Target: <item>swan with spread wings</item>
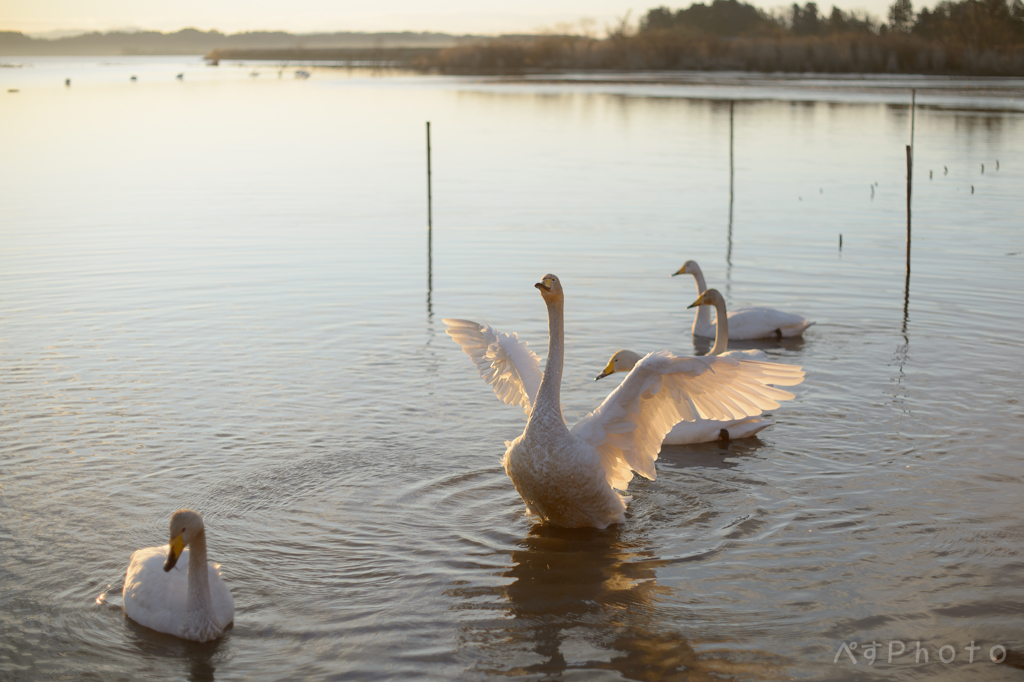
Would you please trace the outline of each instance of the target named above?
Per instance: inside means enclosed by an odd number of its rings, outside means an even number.
[[[779,407],[778,401],[794,398],[793,393],[774,387],[798,385],[804,378],[800,367],[721,356],[677,357],[664,350],[644,356],[598,408],[569,429],[562,414],[560,395],[564,353],[564,293],[557,277],[548,273],[537,285],[548,311],[549,343],[545,371],[541,374],[539,357],[514,335],[469,320],[445,319],[448,334],[459,344],[503,403],[522,406],[528,417],[525,432],[507,444],[503,465],[531,515],[558,526],[603,528],[624,521],[628,498],[615,491],[626,489],[635,472],[653,481],[656,477],[655,463],[665,436],[679,421],[701,419],[737,419]]]

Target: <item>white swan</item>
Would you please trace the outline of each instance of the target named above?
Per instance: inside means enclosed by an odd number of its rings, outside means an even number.
[[[774,424],[774,422],[762,416],[753,416],[746,418],[724,421],[718,420],[698,419],[694,421],[683,421],[676,424],[663,440],[663,444],[678,445],[700,443],[749,437]],[[767,356],[762,350],[728,351],[728,326],[729,322],[724,299],[716,289],[707,289],[690,307],[701,305],[714,305],[717,312],[715,342],[709,354],[758,361],[769,361]],[[596,377],[595,381],[617,372],[630,371],[641,358],[639,354],[629,350],[620,350],[612,355],[603,371]]]
[[[208,564],[205,528],[201,516],[195,511],[184,509],[174,512],[170,521],[170,545],[140,549],[133,553],[127,571],[123,593],[124,610],[131,619],[143,626],[188,640],[204,642],[218,638],[233,620],[234,608],[231,592],[222,580],[217,566]],[[187,572],[174,567],[179,558],[187,559]]]
[[[803,331],[815,323],[801,316],[768,308],[746,307],[728,312],[729,322],[728,339],[733,340],[747,340],[774,337],[796,337],[802,335]],[[700,305],[695,315],[692,332],[696,336],[710,338],[715,337],[715,328],[711,318],[710,309]],[[703,293],[707,288],[703,274],[696,262],[689,260],[673,275],[690,274],[695,278],[698,294]]]
[[[560,389],[563,360],[563,290],[557,277],[548,274],[537,284],[548,311],[549,343],[546,368],[542,376],[538,357],[514,334],[507,334],[468,320],[446,319],[447,332],[476,364],[482,376],[504,403],[521,405],[529,417],[525,432],[507,445],[503,465],[531,515],[563,527],[603,527],[624,521],[627,498],[614,491],[626,489],[635,471],[652,481],[656,475],[654,464],[666,433],[679,421],[701,419],[739,419],[778,407],[778,402],[795,396],[769,384],[796,385],[804,378],[799,367],[718,356],[681,358],[664,351],[645,356],[601,405],[569,430],[561,413]]]

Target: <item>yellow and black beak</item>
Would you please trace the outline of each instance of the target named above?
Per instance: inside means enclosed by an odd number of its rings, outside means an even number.
[[[535,287],[544,291],[551,292],[552,283],[552,279],[545,278],[542,282],[536,283]]]
[[[600,379],[611,374],[615,372],[614,365],[614,361],[609,361],[604,370],[600,374],[595,377],[595,381]]]
[[[165,572],[167,572],[173,569],[184,548],[184,543],[182,534],[179,534],[170,541],[168,556],[163,568]]]
[[[686,265],[683,265],[678,271],[672,274],[672,276],[674,276],[682,274],[687,274],[686,271]]]
[[[705,299],[706,294],[702,293],[691,305],[687,306],[688,309],[701,305],[706,304]]]

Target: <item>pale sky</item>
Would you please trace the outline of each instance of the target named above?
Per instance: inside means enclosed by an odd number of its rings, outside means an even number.
[[[518,0],[514,2],[482,2],[478,0],[375,0],[371,2],[351,0],[174,0],[170,2],[151,0],[0,0],[0,29],[36,33],[67,29],[81,29],[105,31],[123,28],[138,28],[169,32],[188,27],[232,33],[250,30],[282,30],[297,33],[346,31],[428,31],[485,34],[528,32],[558,28],[559,24],[579,24],[581,19],[593,19],[593,26],[602,36],[605,27],[614,24],[630,10],[633,23],[649,9],[663,4],[674,9],[689,6],[690,1],[674,2],[623,0]],[[867,10],[879,18],[884,17],[891,0],[858,0],[847,2],[836,3],[842,9]],[[775,0],[754,0],[753,4],[769,9],[792,4]],[[818,4],[824,14],[831,10],[832,3],[826,0]],[[914,3],[915,10],[924,3]]]

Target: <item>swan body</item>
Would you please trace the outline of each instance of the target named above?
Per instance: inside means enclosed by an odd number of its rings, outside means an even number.
[[[506,445],[503,466],[525,503],[528,513],[552,524],[567,527],[603,527],[624,521],[627,498],[615,491],[626,489],[634,471],[651,480],[656,478],[655,464],[664,436],[680,421],[702,419],[733,420],[759,414],[795,396],[773,385],[796,385],[804,379],[801,368],[734,357],[681,358],[664,351],[644,356],[599,407],[570,429],[565,423],[559,400],[564,353],[563,292],[558,278],[549,274],[537,286],[548,310],[549,344],[545,370],[541,374],[538,357],[514,334],[506,334],[469,320],[445,319],[446,331],[478,367],[481,375],[504,403],[522,406],[528,418],[524,433]]]
[[[729,329],[728,338],[732,340],[748,340],[774,337],[779,338],[800,336],[813,322],[799,315],[762,307],[743,307],[728,312]],[[711,318],[710,309],[701,306],[695,314],[692,332],[697,337],[714,338],[716,334],[715,325]],[[691,260],[686,262],[673,276],[683,274],[691,274],[695,279],[699,295],[707,289],[704,277],[697,263]]]
[[[775,422],[756,414],[748,418],[729,420],[715,420],[699,419],[692,421],[684,421],[677,423],[662,441],[667,445],[681,445],[751,437]],[[761,350],[727,351],[730,319],[726,311],[724,299],[716,289],[707,289],[690,307],[701,305],[715,306],[717,313],[715,343],[709,354],[714,355],[763,362],[769,361],[767,355]],[[640,354],[627,350],[621,350],[613,354],[602,373],[595,377],[595,381],[616,372],[630,371],[641,358]]]
[[[217,639],[233,620],[234,608],[231,592],[221,578],[218,566],[207,564],[205,528],[199,514],[190,510],[179,510],[172,515],[170,525],[171,540],[168,545],[141,549],[134,552],[127,570],[123,593],[124,611],[133,620],[143,626],[188,640],[203,642]],[[188,569],[175,566],[180,558]]]

